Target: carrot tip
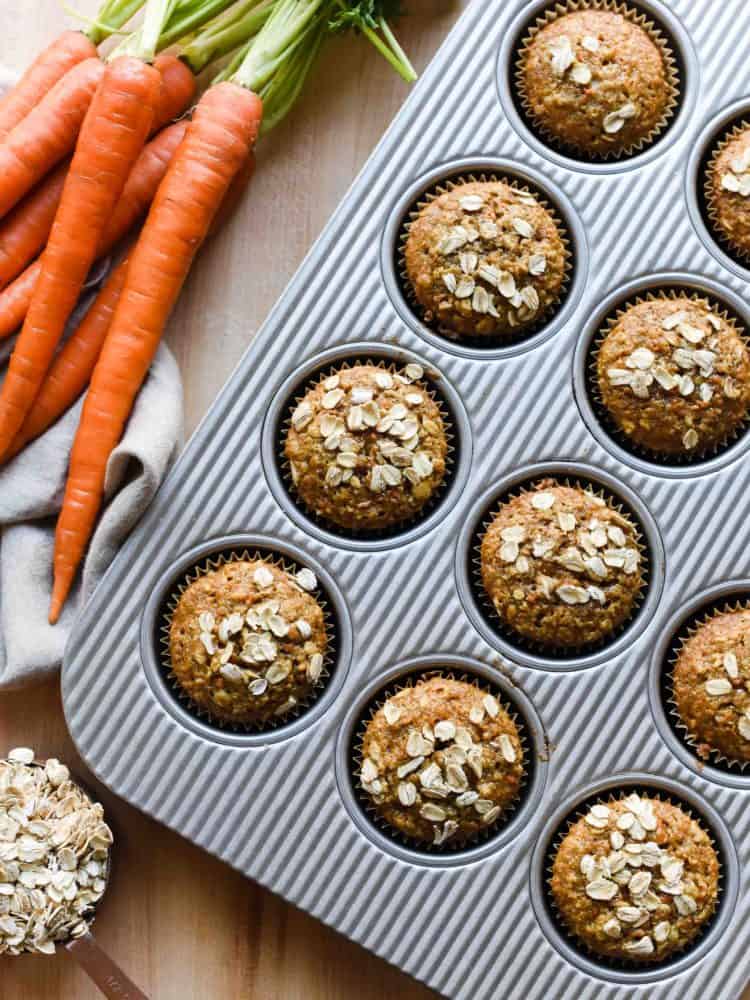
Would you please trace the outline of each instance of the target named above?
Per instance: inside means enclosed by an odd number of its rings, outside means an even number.
[[[53,625],[57,624],[65,602],[69,594],[73,578],[72,572],[66,572],[63,577],[59,573],[55,573],[53,589],[48,617],[49,624]]]

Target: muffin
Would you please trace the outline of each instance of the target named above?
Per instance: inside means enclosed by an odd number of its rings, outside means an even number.
[[[713,915],[718,899],[719,861],[708,834],[687,812],[672,803],[634,793],[593,806],[569,828],[555,854],[550,885],[554,905],[567,928],[591,953],[604,958],[653,963],[687,947]]]
[[[409,364],[395,373],[368,363],[339,370],[310,389],[294,409],[284,447],[296,492],[308,508],[339,527],[355,532],[383,530],[415,517],[436,494],[445,477],[448,446],[446,431],[439,407],[422,380],[425,371],[418,364]]]
[[[199,576],[185,587],[172,614],[169,640],[172,673],[181,690],[200,709],[216,720],[239,725],[261,725],[274,717],[282,717],[305,703],[321,679],[327,646],[327,630],[323,609],[313,594],[318,585],[314,574],[307,567],[292,575],[267,559],[235,559]]]
[[[629,518],[588,489],[548,479],[505,501],[492,519],[481,543],[481,572],[484,589],[502,623],[531,643],[552,648],[580,648],[611,638],[632,615],[644,584],[644,569],[637,528]]]
[[[408,839],[439,845],[466,840],[491,827],[518,797],[524,773],[524,752],[515,722],[494,696],[473,683],[436,676],[397,691],[371,716],[362,739],[361,784],[379,818]]]
[[[661,45],[645,28],[621,12],[607,9],[580,9],[554,17],[533,34],[522,52],[518,80],[521,97],[527,112],[542,134],[586,157],[601,158],[626,154],[652,138],[669,116],[675,100],[675,85]]]
[[[422,309],[426,324],[434,323],[442,331],[454,336],[487,337],[515,335],[534,325],[559,301],[567,273],[568,254],[558,223],[529,191],[519,190],[502,181],[469,181],[457,184],[425,203],[409,226],[404,252],[406,274],[411,290]]]
[[[627,307],[610,328],[597,350],[596,373],[598,394],[607,413],[630,443],[653,452],[684,457],[713,450],[732,437],[748,416],[750,405],[750,353],[745,342],[729,319],[713,310],[707,300],[686,296],[671,298],[650,298]]]
[[[716,232],[723,239],[737,252],[746,257],[750,257],[750,124],[744,123],[735,130],[727,141],[723,143],[709,165],[706,178],[706,190],[709,213]]]
[[[731,760],[750,762],[750,609],[738,609],[716,614],[701,624],[682,646],[675,662],[673,677],[673,697],[679,717],[702,757],[708,758],[713,751]]]

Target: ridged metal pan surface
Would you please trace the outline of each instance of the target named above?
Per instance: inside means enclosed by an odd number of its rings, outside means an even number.
[[[424,75],[230,379],[87,608],[68,647],[62,682],[66,717],[76,745],[92,770],[115,794],[446,996],[476,1000],[493,997],[558,998],[733,998],[747,980],[750,937],[750,778],[699,767],[673,734],[660,706],[659,659],[677,622],[703,600],[750,590],[748,436],[714,462],[666,470],[627,454],[598,426],[585,399],[585,341],[605,303],[660,284],[678,283],[723,295],[748,324],[747,272],[714,246],[704,227],[695,186],[703,144],[750,101],[750,66],[743,41],[750,33],[750,6],[743,0],[638,0],[668,27],[680,50],[685,86],[680,114],[659,144],[633,160],[596,166],[565,159],[531,137],[513,107],[506,68],[513,37],[539,3],[474,0]],[[323,570],[341,623],[343,654],[316,710],[273,732],[272,739],[234,737],[191,722],[158,679],[150,620],[160,589],[191,552],[260,542]],[[311,523],[289,502],[274,466],[271,421],[285,384],[349,350],[418,359],[440,374],[456,417],[461,449],[451,488],[426,525],[380,544],[349,544]],[[515,691],[539,756],[521,817],[504,836],[457,855],[427,856],[389,842],[360,813],[346,767],[346,746],[357,711],[379,686],[416,664],[474,669]],[[628,499],[646,522],[652,569],[650,595],[632,626],[611,650],[562,663],[545,662],[495,639],[470,598],[465,536],[494,491],[540,469],[594,479]],[[710,932],[687,958],[647,974],[602,968],[572,951],[543,911],[543,841],[560,810],[619,780],[683,797],[710,821],[721,843],[726,873],[722,909]],[[566,218],[575,244],[576,269],[559,319],[531,339],[506,350],[465,349],[423,330],[399,291],[392,260],[401,214],[417,191],[458,170],[509,172],[543,186]]]

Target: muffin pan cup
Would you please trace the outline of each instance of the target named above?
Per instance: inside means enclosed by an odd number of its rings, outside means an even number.
[[[82,615],[68,646],[62,681],[65,715],[82,757],[112,791],[245,874],[440,992],[457,1000],[582,996],[611,1000],[646,987],[650,1000],[738,998],[745,983],[750,942],[750,818],[747,777],[700,761],[670,724],[658,681],[666,649],[692,609],[746,589],[750,578],[748,433],[719,454],[687,467],[663,465],[626,452],[601,424],[585,390],[585,358],[601,320],[627,297],[671,282],[717,299],[746,321],[746,270],[725,259],[687,207],[698,197],[696,164],[719,126],[749,102],[741,38],[750,31],[750,7],[742,0],[632,1],[665,26],[680,52],[683,96],[674,121],[658,140],[634,158],[600,165],[575,161],[546,147],[518,119],[504,90],[509,56],[519,32],[543,7],[537,0],[473,0],[194,436]],[[225,732],[191,713],[172,693],[158,656],[158,612],[176,579],[220,550],[265,550],[313,569],[336,615],[338,655],[324,690],[299,717],[268,732]],[[724,876],[720,911],[706,934],[675,961],[651,968],[610,968],[564,938],[546,903],[540,858],[558,827],[586,796],[613,792],[619,784],[655,787],[704,818],[721,850]],[[523,799],[493,836],[452,853],[425,851],[397,840],[372,822],[351,781],[352,736],[369,703],[403,676],[438,669],[475,676],[500,691],[526,724],[535,761]],[[611,644],[565,659],[522,647],[492,627],[470,583],[470,557],[477,524],[502,492],[542,476],[590,481],[624,503],[641,526],[651,565],[643,602],[633,620]],[[452,418],[455,458],[447,490],[425,517],[384,538],[350,538],[314,521],[289,495],[278,459],[278,430],[291,397],[315,373],[358,357],[374,357],[389,365],[417,361],[428,371]],[[411,308],[397,279],[399,236],[404,219],[423,193],[455,177],[482,174],[511,177],[541,193],[567,226],[574,263],[568,295],[548,324],[524,341],[487,348],[446,339],[425,326]]]

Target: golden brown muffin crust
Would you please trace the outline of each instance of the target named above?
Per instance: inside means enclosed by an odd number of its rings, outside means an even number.
[[[630,617],[644,582],[642,560],[636,529],[631,520],[588,489],[562,484],[550,478],[504,503],[493,519],[481,543],[481,566],[483,585],[501,620],[526,639],[551,647],[580,647],[608,638]]]
[[[713,750],[732,760],[750,761],[750,609],[741,609],[717,614],[699,626],[684,644],[676,660],[674,671],[674,695],[678,713],[691,736],[697,740],[699,753],[706,758]]]
[[[524,753],[516,725],[496,698],[476,685],[443,677],[434,677],[398,691],[376,711],[366,728],[362,744],[361,783],[379,816],[409,839],[440,845],[450,841],[464,841],[492,824],[518,796],[524,772]]]
[[[720,446],[746,420],[750,406],[750,355],[746,344],[734,326],[705,300],[688,297],[651,299],[628,307],[604,337],[597,353],[597,379],[600,398],[622,433],[636,444],[651,451],[686,456]]]
[[[423,368],[411,363],[395,374],[373,365],[358,365],[330,375],[307,393],[293,412],[285,444],[285,454],[290,466],[295,488],[306,505],[319,515],[348,530],[380,530],[416,516],[435,493],[445,477],[448,448],[444,423],[438,406],[422,381]]]
[[[234,560],[200,576],[186,587],[175,608],[170,629],[170,652],[172,669],[177,682],[192,701],[214,718],[236,724],[257,724],[289,712],[308,697],[321,676],[328,639],[323,609],[310,592],[318,585],[310,569],[302,569],[294,577],[269,560]]]
[[[598,956],[644,962],[658,962],[689,944],[713,914],[718,898],[719,861],[708,834],[690,815],[672,803],[634,793],[615,801],[598,803],[571,826],[555,854],[550,888],[556,906],[569,931]]]
[[[521,70],[523,91],[530,113],[541,129],[562,143],[586,155],[601,156],[626,151],[647,139],[662,122],[671,104],[673,97],[662,50],[646,30],[620,13],[604,10],[579,10],[562,15],[541,28],[526,48]]]
[[[501,181],[462,182],[428,202],[410,225],[404,253],[407,275],[416,298],[425,311],[425,321],[451,333],[468,336],[507,336],[535,324],[560,298],[567,271],[567,253],[557,223],[545,207],[528,191],[518,190]]]
[[[746,125],[726,143],[710,165],[707,181],[709,207],[713,221],[720,234],[741,254],[750,256],[750,125]]]

